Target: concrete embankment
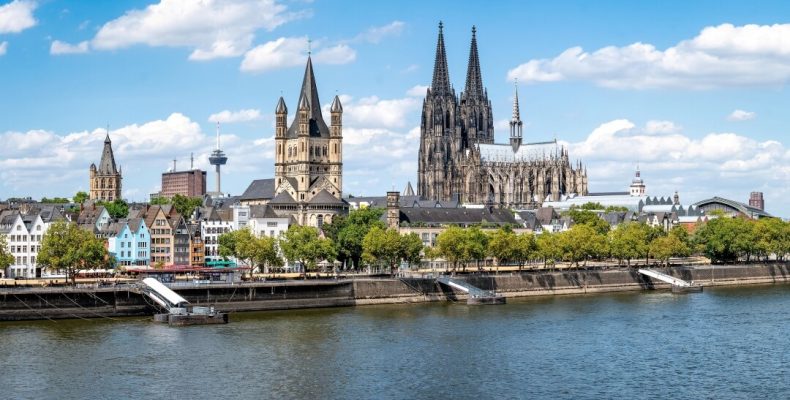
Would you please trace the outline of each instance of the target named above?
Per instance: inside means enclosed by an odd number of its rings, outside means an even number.
[[[371,278],[348,280],[267,282],[231,285],[207,285],[172,288],[194,305],[214,305],[217,309],[230,312],[290,309],[461,300],[466,298],[465,294],[436,283],[432,278]],[[131,288],[117,287],[102,288],[0,289],[0,321],[36,319],[89,318],[151,315],[155,308],[146,298]],[[494,290],[508,297],[536,296],[664,289],[669,289],[669,285],[639,274],[633,269],[549,271],[483,275],[473,274],[457,276],[482,289]],[[719,266],[680,266],[656,269],[676,277],[709,286],[784,283],[790,283],[790,264],[750,264]]]

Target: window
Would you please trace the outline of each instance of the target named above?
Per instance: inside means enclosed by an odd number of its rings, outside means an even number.
[[[41,231],[41,225],[38,225],[36,228],[37,231]]]
[[[267,227],[277,227],[277,222],[269,221],[267,223]]]

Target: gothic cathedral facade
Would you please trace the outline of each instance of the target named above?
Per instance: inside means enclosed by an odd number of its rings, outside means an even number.
[[[418,170],[418,195],[426,199],[445,201],[458,197],[461,202],[471,204],[483,204],[514,208],[534,208],[546,201],[558,201],[563,194],[587,195],[587,172],[580,162],[571,164],[567,150],[555,141],[524,143],[517,92],[514,99],[513,113],[510,123],[510,140],[508,144],[496,144],[494,140],[494,123],[491,104],[483,84],[476,38],[476,30],[473,26],[465,89],[458,97],[450,83],[443,34],[443,26],[440,22],[432,83],[423,102]]]
[[[322,114],[311,58],[308,57],[296,114],[292,123],[288,127],[288,110],[282,97],[278,101],[275,112],[275,196],[268,204],[280,215],[291,215],[298,224],[320,227],[331,220],[335,215],[348,213],[348,203],[342,199],[342,118],[343,110],[339,97],[336,95],[330,107],[330,125],[326,124]]]
[[[104,141],[104,145],[99,167],[92,163],[89,168],[89,199],[93,200],[109,202],[122,198],[122,176],[121,169],[116,167],[112,148],[112,144],[108,132]]]

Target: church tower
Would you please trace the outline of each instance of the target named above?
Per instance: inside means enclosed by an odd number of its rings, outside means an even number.
[[[117,199],[121,199],[122,179],[121,169],[116,167],[112,146],[108,131],[104,142],[104,146],[99,167],[92,163],[89,168],[89,198],[93,200],[109,202],[113,201]]]
[[[477,143],[494,143],[494,128],[491,104],[487,96],[487,91],[483,85],[476,36],[476,29],[473,25],[465,89],[460,98],[460,111],[462,126],[462,148],[466,149]]]
[[[462,147],[461,132],[458,103],[453,89],[450,83],[443,33],[443,25],[440,21],[433,75],[431,87],[427,91],[423,106],[421,122],[421,136],[418,169],[418,195],[426,199],[445,200],[450,200],[453,194],[459,190],[460,177],[457,177],[457,158],[461,153]]]
[[[331,123],[328,127],[323,117],[311,57],[308,57],[295,117],[288,127],[288,110],[282,97],[278,101],[275,111],[275,197],[268,203],[283,214],[293,215],[297,223],[320,227],[324,222],[329,222],[334,215],[347,212],[348,205],[342,200],[342,119],[343,109],[339,97],[335,96],[330,108]]]

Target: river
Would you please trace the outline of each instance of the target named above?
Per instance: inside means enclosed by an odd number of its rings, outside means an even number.
[[[444,303],[393,305],[239,314],[231,315],[231,324],[221,326],[168,327],[141,318],[0,323],[0,397],[70,399],[95,398],[229,398],[357,399],[600,398],[716,398],[769,399],[790,398],[790,285],[708,289],[702,294],[673,295],[667,291],[513,299],[505,306],[472,306]]]

